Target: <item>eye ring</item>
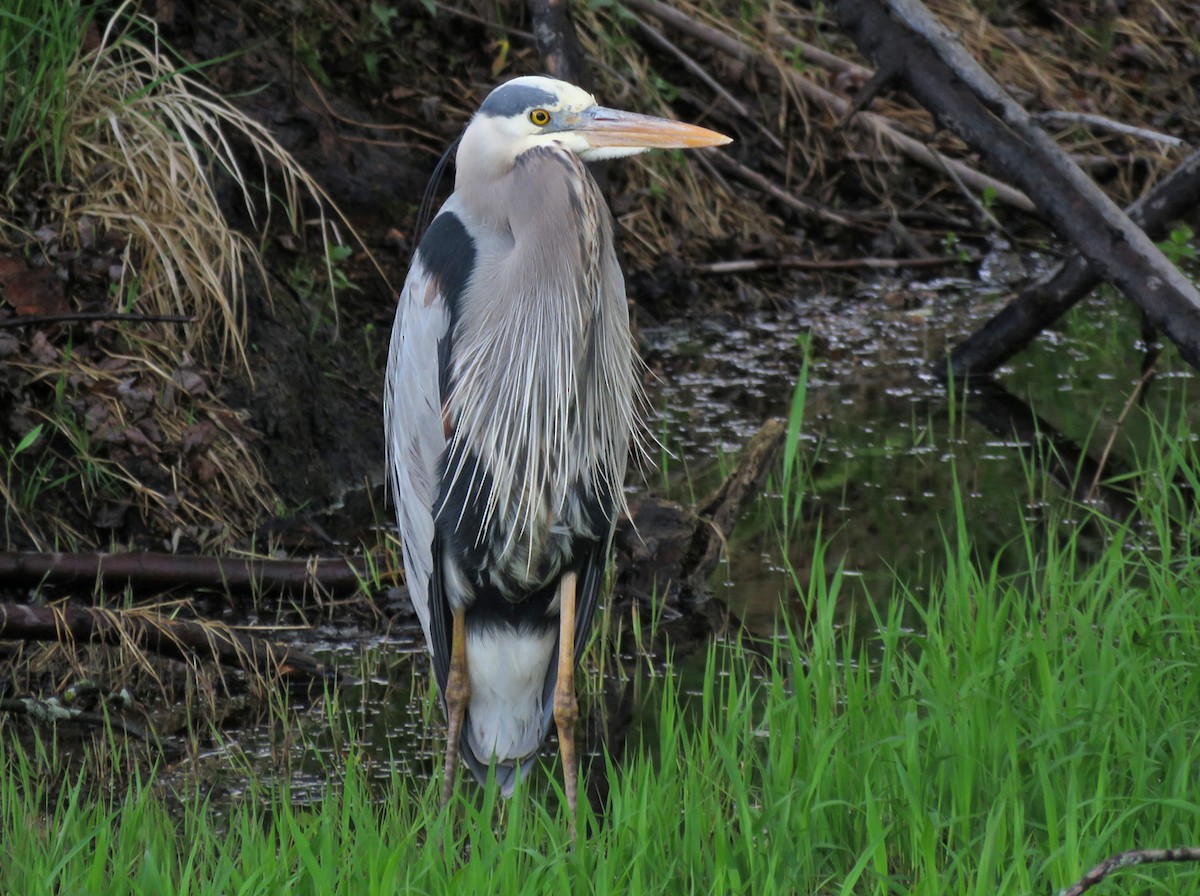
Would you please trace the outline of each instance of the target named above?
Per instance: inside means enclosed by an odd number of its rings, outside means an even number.
[[[529,121],[536,126],[543,127],[550,122],[550,114],[544,109],[539,108],[532,110],[529,114]]]

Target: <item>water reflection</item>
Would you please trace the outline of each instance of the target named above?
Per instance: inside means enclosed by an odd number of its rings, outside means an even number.
[[[1035,436],[1028,418],[1013,430],[1020,413],[1034,413],[1062,480],[1091,463],[1078,446],[1090,443],[1097,458],[1110,435],[1117,434],[1105,471],[1108,475],[1150,438],[1149,424],[1141,414],[1117,422],[1142,375],[1141,323],[1113,296],[1084,303],[999,373],[1013,394],[1007,406],[997,391],[978,392],[965,406],[951,399],[935,371],[948,350],[997,310],[998,296],[962,280],[940,280],[908,285],[902,296],[885,280],[849,299],[821,298],[805,302],[803,309],[759,309],[734,322],[731,316],[682,320],[642,334],[655,372],[655,405],[663,409],[662,436],[678,458],[666,477],[677,495],[702,494],[721,473],[715,459],[745,440],[767,415],[786,415],[802,356],[796,337],[811,332],[810,377],[802,442],[811,463],[811,483],[803,498],[803,525],[787,547],[781,544],[778,503],[768,498],[741,524],[728,564],[714,582],[715,591],[759,634],[771,634],[781,612],[801,613],[792,577],[808,582],[808,551],[817,535],[828,544],[827,565],[841,563],[854,580],[844,591],[885,602],[898,581],[918,590],[942,555],[945,533],[953,531],[952,497],[958,488],[977,555],[986,563],[1020,533],[1020,519],[1045,518],[1047,505],[1070,500],[1071,492],[1051,487],[1029,466],[1026,447]],[[1195,377],[1173,355],[1156,366],[1157,380],[1147,400],[1150,410],[1194,413]],[[1103,491],[1108,509],[1118,518],[1129,513],[1128,500]]]

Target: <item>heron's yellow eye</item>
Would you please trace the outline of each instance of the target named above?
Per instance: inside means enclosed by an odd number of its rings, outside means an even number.
[[[544,109],[539,108],[532,110],[529,114],[529,119],[535,126],[542,127],[548,124],[550,120],[550,114]]]

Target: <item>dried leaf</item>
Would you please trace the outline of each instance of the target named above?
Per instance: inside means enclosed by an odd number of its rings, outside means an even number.
[[[204,395],[208,393],[208,385],[206,380],[196,367],[188,365],[177,368],[172,375],[172,379],[175,385],[186,394],[193,397]]]
[[[135,417],[139,417],[145,414],[152,404],[155,396],[149,387],[143,385],[139,387],[137,377],[132,377],[121,380],[117,387],[117,394],[123,406]]]
[[[186,428],[183,432],[181,438],[181,446],[185,454],[190,454],[207,448],[213,443],[219,433],[216,427],[211,421],[201,421]]]
[[[56,365],[60,359],[60,352],[47,338],[44,331],[38,329],[32,336],[30,344],[30,352],[39,363],[46,365]]]
[[[198,455],[191,460],[190,465],[196,480],[202,484],[207,484],[212,482],[216,478],[218,471],[217,466],[209,460],[207,456],[203,455]]]
[[[64,284],[50,268],[35,268],[17,272],[7,279],[3,286],[4,296],[9,305],[13,307],[20,316],[46,316],[67,314],[71,310],[66,300]]]
[[[7,255],[0,255],[0,287],[4,286],[16,275],[26,270],[26,263],[18,256],[9,254]]]

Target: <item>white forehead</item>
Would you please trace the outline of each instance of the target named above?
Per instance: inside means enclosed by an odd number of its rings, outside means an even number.
[[[507,82],[495,88],[480,106],[479,113],[491,117],[508,117],[522,115],[530,109],[540,107],[552,111],[563,109],[584,109],[596,104],[592,95],[570,83],[542,76],[522,76]]]

